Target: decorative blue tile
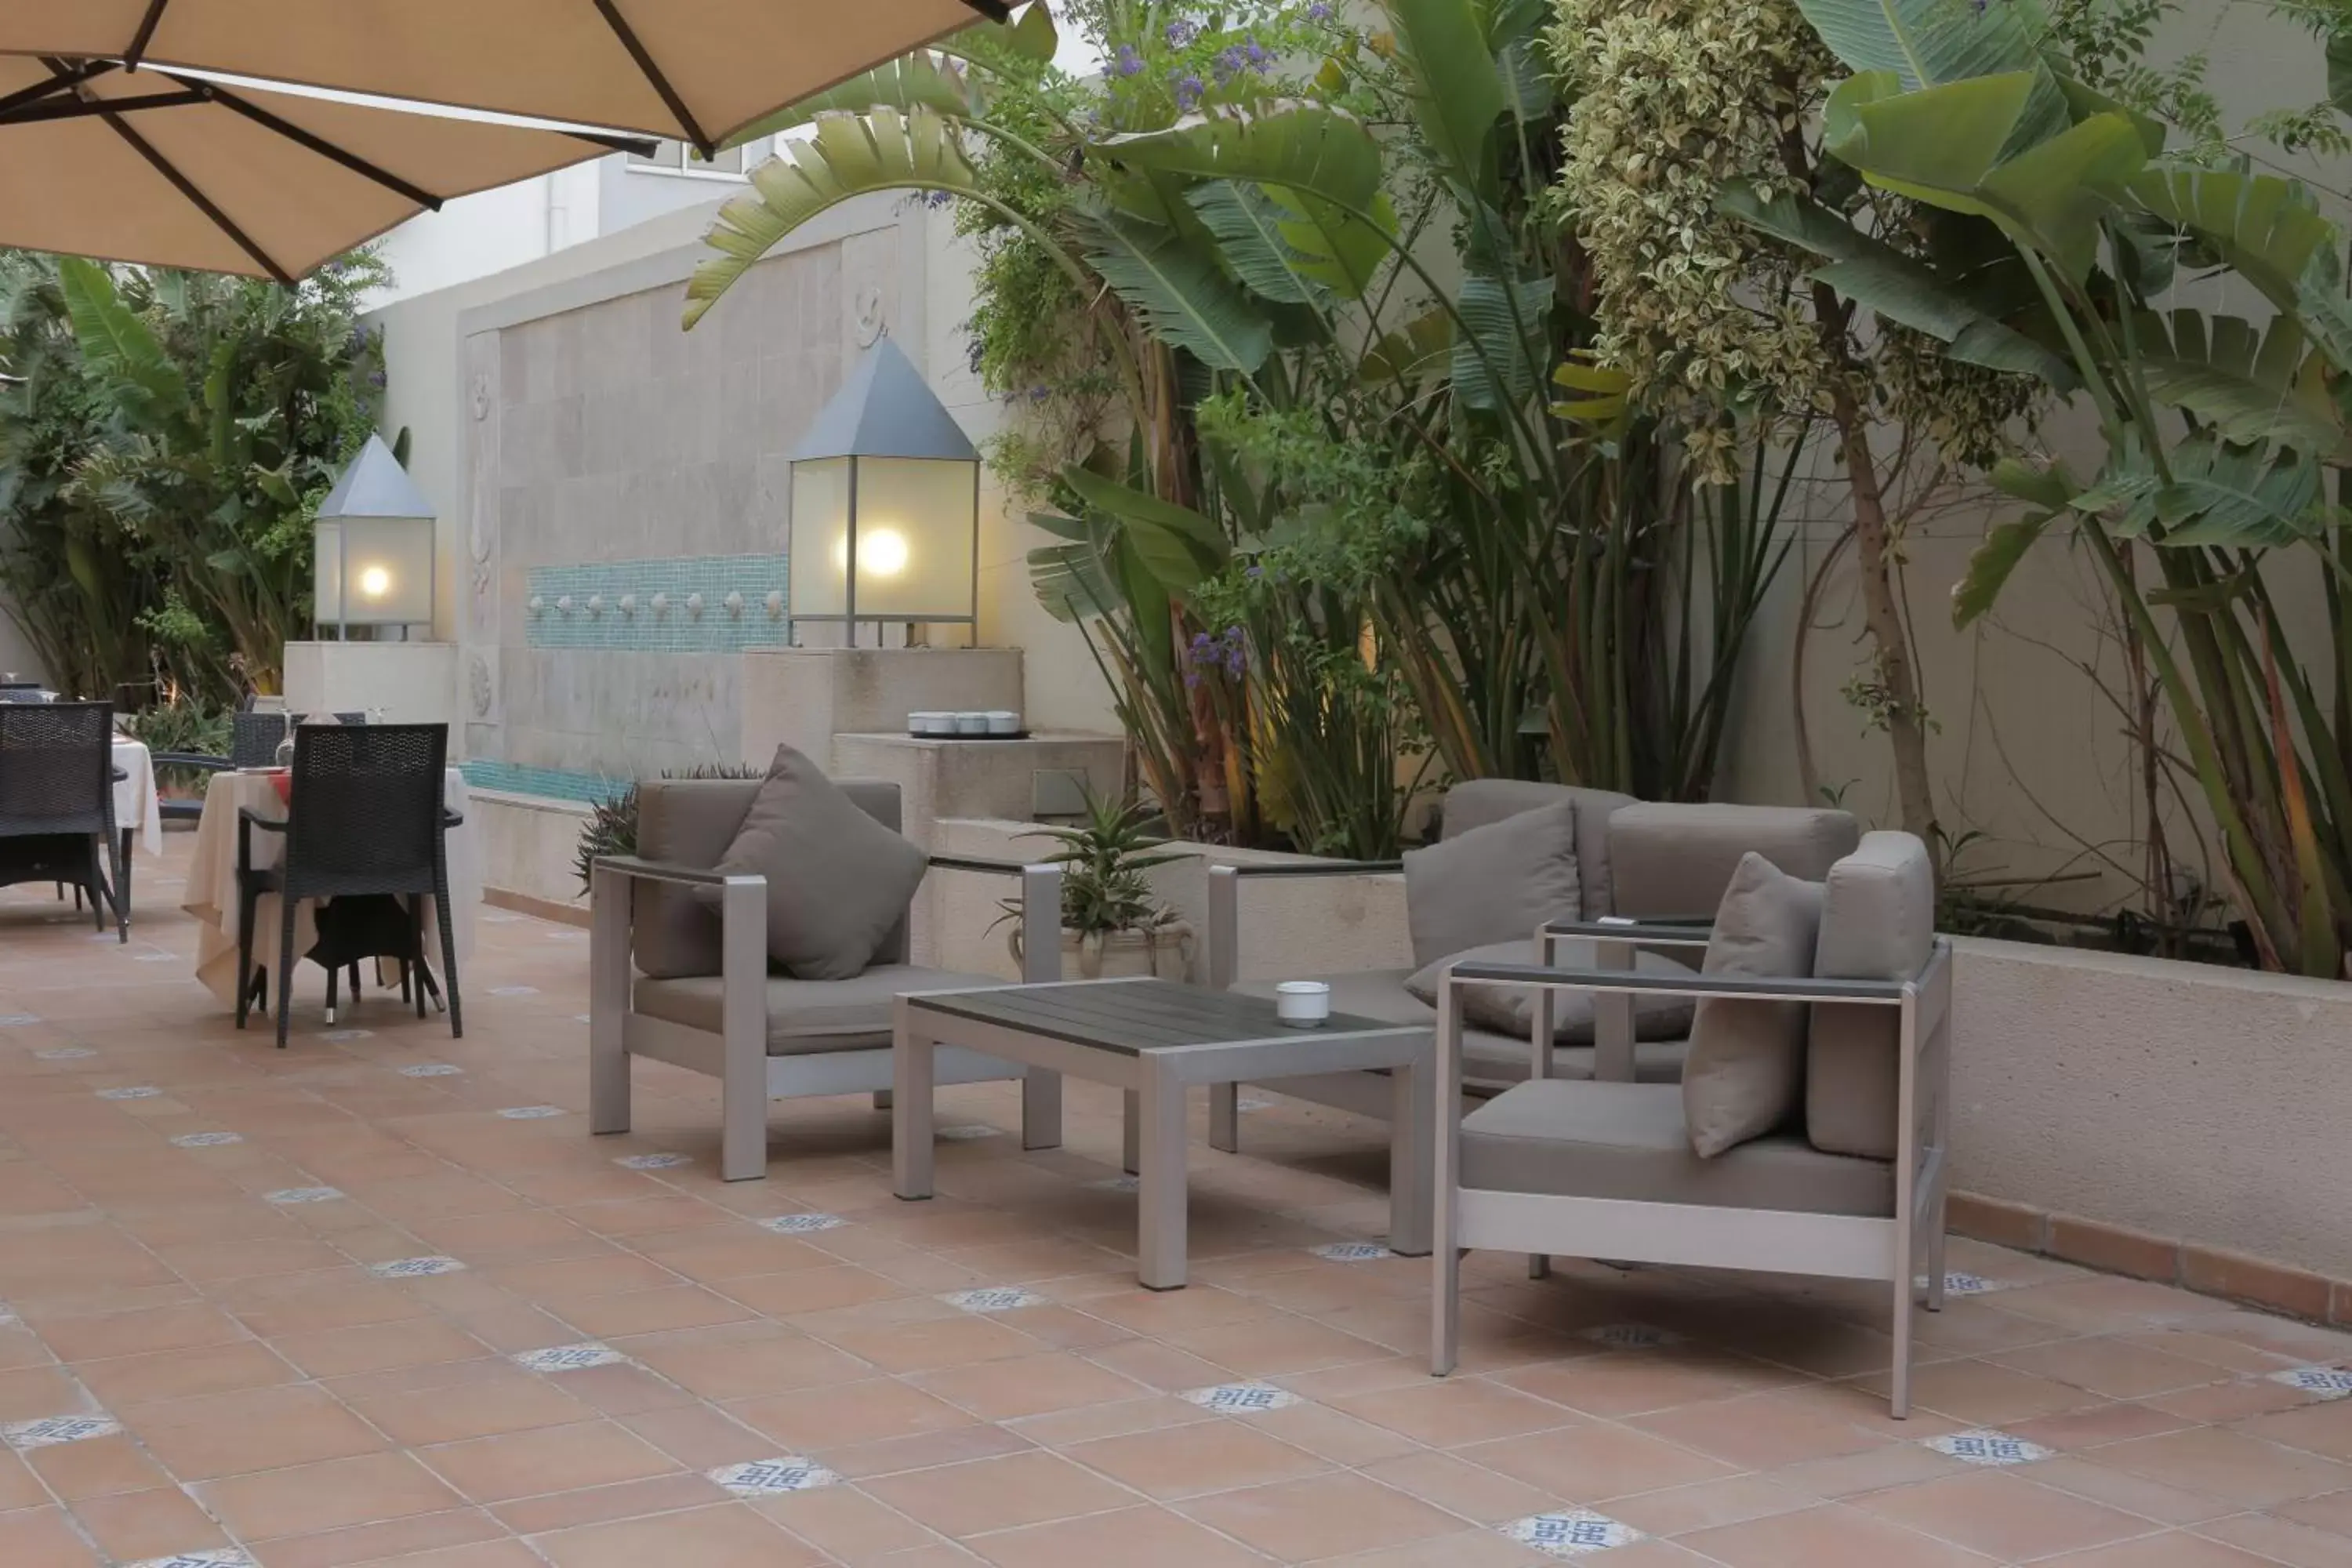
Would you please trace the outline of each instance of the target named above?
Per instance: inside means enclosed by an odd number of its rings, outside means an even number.
[[[266,1194],[266,1201],[278,1205],[300,1205],[340,1200],[345,1195],[341,1190],[331,1186],[311,1186],[279,1190]]]
[[[181,1135],[171,1140],[174,1146],[188,1148],[213,1147],[237,1144],[243,1142],[241,1135],[226,1131],[205,1131]]]
[[[493,996],[505,997],[517,997],[539,994],[538,988],[526,984],[507,984],[489,988],[488,994]]]
[[[51,1060],[81,1059],[95,1057],[99,1053],[92,1047],[76,1046],[48,1048],[33,1053],[37,1059]]]
[[[1980,1429],[1946,1435],[1923,1440],[1926,1447],[1969,1464],[1988,1467],[2006,1467],[2036,1462],[2052,1457],[2052,1450],[2002,1432]]]
[[[551,1105],[532,1105],[504,1108],[496,1112],[502,1119],[520,1121],[555,1118],[564,1114],[562,1108]]]
[[[1641,1531],[1592,1510],[1578,1508],[1526,1517],[1497,1528],[1503,1535],[1545,1554],[1560,1558],[1586,1555],[1632,1544],[1644,1539]]]
[[[21,1451],[112,1436],[121,1430],[119,1423],[104,1415],[58,1415],[0,1426],[0,1435],[10,1447]]]
[[[457,1258],[445,1256],[421,1256],[393,1260],[369,1266],[369,1272],[378,1279],[395,1279],[433,1277],[463,1271],[467,1266]]]
[[[175,1554],[129,1564],[127,1568],[256,1568],[255,1560],[240,1549],[225,1547]]]
[[[595,805],[625,794],[630,786],[630,780],[605,775],[513,763],[499,759],[474,758],[458,764],[470,788]],[[527,918],[511,914],[502,917],[488,915],[479,918],[510,924]]]
[[[816,1233],[839,1227],[847,1223],[837,1215],[820,1213],[804,1213],[772,1216],[761,1219],[757,1222],[761,1227],[781,1235],[798,1235]]]
[[[629,1358],[602,1342],[587,1342],[518,1352],[509,1357],[512,1362],[527,1370],[546,1373],[557,1373],[619,1363]]]
[[[947,1142],[974,1141],[1000,1136],[1003,1130],[989,1124],[961,1124],[936,1128],[935,1139]]]
[[[1140,1191],[1139,1178],[1132,1174],[1122,1173],[1112,1177],[1085,1184],[1088,1189],[1124,1194],[1135,1194]]]
[[[373,1031],[356,1028],[344,1028],[327,1032],[322,1037],[326,1042],[336,1044],[352,1043],[373,1037]]]
[[[148,1086],[131,1086],[100,1089],[96,1091],[98,1099],[110,1100],[137,1100],[160,1097],[163,1091],[159,1089]]]
[[[1621,1323],[1601,1326],[1582,1331],[1580,1337],[1594,1342],[1618,1348],[1653,1348],[1682,1343],[1682,1336],[1653,1326],[1635,1323]]]
[[[1236,1099],[1236,1110],[1242,1112],[1252,1112],[1272,1108],[1276,1102],[1268,1098],[1250,1096],[1243,1096]]]
[[[1945,1276],[1945,1290],[1948,1297],[1968,1297],[1993,1292],[2011,1288],[2011,1282],[1995,1280],[1973,1273],[1959,1271],[1948,1271]],[[1924,1286],[1924,1279],[1919,1282]]]
[[[1383,1243],[1358,1241],[1326,1244],[1310,1249],[1313,1255],[1329,1261],[1352,1263],[1377,1260],[1395,1256]]]
[[[0,1028],[11,1028],[26,1026],[40,1024],[43,1020],[39,1016],[28,1014],[0,1015]]]
[[[709,1479],[736,1495],[748,1498],[763,1497],[817,1489],[835,1484],[841,1478],[814,1460],[800,1457],[787,1456],[728,1466],[706,1472]]]
[[[418,1079],[459,1075],[464,1070],[456,1065],[437,1063],[426,1063],[404,1067],[397,1069],[402,1076]]]
[[[1047,1303],[1048,1298],[1018,1287],[989,1287],[948,1293],[937,1298],[943,1302],[968,1312],[984,1314],[1006,1311]]]
[[[614,1162],[616,1165],[631,1170],[645,1171],[667,1169],[690,1164],[692,1160],[690,1156],[680,1153],[656,1152],[617,1157]]]
[[[1214,1385],[1185,1392],[1181,1397],[1213,1413],[1233,1415],[1252,1415],[1281,1410],[1300,1403],[1300,1396],[1275,1385],[1260,1382],[1245,1382]]]
[[[766,604],[771,594],[789,597],[789,573],[785,556],[779,553],[573,563],[532,568],[528,574],[528,593],[541,606],[526,616],[526,641],[530,647],[675,653],[718,652],[790,645],[791,623],[785,616],[770,616]],[[630,614],[619,608],[624,595],[635,599]],[[740,609],[730,611],[729,595],[740,595]]]
[[[2268,1374],[2271,1380],[2315,1395],[2324,1400],[2333,1400],[2352,1396],[2352,1369],[2332,1365],[2314,1365],[2291,1369]]]

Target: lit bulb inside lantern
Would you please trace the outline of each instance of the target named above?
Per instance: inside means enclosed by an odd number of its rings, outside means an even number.
[[[860,572],[866,576],[894,577],[905,570],[908,563],[910,552],[905,535],[893,529],[878,528],[861,531],[858,546]],[[835,541],[834,561],[837,570],[846,571],[848,547],[845,536]]]
[[[391,575],[383,566],[368,566],[360,574],[359,585],[362,595],[370,599],[381,599],[388,593],[391,585]]]

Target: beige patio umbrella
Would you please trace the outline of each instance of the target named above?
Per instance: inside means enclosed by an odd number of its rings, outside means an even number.
[[[782,107],[974,21],[1006,17],[1004,0],[0,0],[0,53],[35,53],[180,67],[624,130],[681,140],[709,154],[735,132]]]
[[[0,55],[0,245],[289,280],[444,200],[569,165],[629,144],[625,138],[437,116],[219,82],[153,68],[130,73],[110,62]]]

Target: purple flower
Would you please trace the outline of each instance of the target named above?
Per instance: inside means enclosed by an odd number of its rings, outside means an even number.
[[[1220,86],[1227,84],[1245,67],[1245,58],[1240,46],[1232,46],[1219,52],[1212,64],[1215,78]]]
[[[1042,403],[1051,395],[1051,388],[1042,383],[1030,387],[1027,394],[1029,400],[1034,404]]]
[[[1258,564],[1253,564],[1246,568],[1246,575],[1252,579],[1261,579],[1265,574],[1265,570],[1263,566]]]
[[[370,387],[380,390],[387,385],[387,375],[383,370],[375,370],[368,373],[366,379]]]
[[[1245,43],[1245,57],[1250,68],[1262,71],[1269,65],[1273,58],[1271,52],[1252,37]]]
[[[951,204],[955,198],[954,194],[945,190],[937,190],[926,194],[925,200],[929,207],[935,209],[942,208]]]
[[[1115,74],[1122,78],[1130,78],[1140,73],[1145,68],[1145,63],[1139,53],[1132,44],[1121,44],[1118,49],[1114,66]]]
[[[1203,91],[1203,84],[1197,74],[1188,71],[1173,79],[1171,85],[1179,110],[1188,111],[1197,105]]]
[[[1188,18],[1178,18],[1169,23],[1165,30],[1166,38],[1171,47],[1181,48],[1189,46],[1199,36],[1199,23]]]
[[[1309,20],[1318,22],[1328,21],[1334,14],[1333,7],[1324,0],[1317,0],[1307,8],[1306,16]]]

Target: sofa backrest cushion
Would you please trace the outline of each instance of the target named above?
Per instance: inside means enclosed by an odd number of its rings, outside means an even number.
[[[1854,849],[1861,837],[1858,821],[1843,810],[1710,804],[1634,803],[1608,817],[1613,901],[1609,913],[1633,919],[1704,919],[1718,908],[1745,854],[1757,853],[1787,876],[1818,883],[1832,864]]]
[[[764,780],[755,779],[653,779],[638,785],[638,855],[643,858],[707,869],[717,867],[738,833]],[[638,887],[632,929],[636,967],[650,978],[675,978],[721,973],[719,919],[687,889],[657,884]],[[896,832],[901,824],[898,785],[890,781],[849,779],[835,781],[866,815]],[[910,942],[907,921],[903,916],[876,951],[874,963],[906,963]]]
[[[1548,921],[1573,921],[1580,916],[1580,869],[1576,851],[1576,803],[1561,800],[1460,833],[1447,833],[1439,844],[1409,851],[1403,858],[1408,926],[1416,965],[1428,965],[1474,948],[1517,938],[1531,941],[1538,925]]]
[[[1882,831],[1866,834],[1855,852],[1840,860],[1828,871],[1813,970],[1822,978],[1904,980],[1918,973],[1933,951],[1936,906],[1932,861],[1923,842],[1908,833]],[[1894,1008],[1878,1005],[1818,1004],[1813,1006],[1808,1049],[1806,1129],[1809,1142],[1824,1152],[1892,1160],[1898,1153],[1899,1020]]]
[[[1539,782],[1496,778],[1467,781],[1451,786],[1444,797],[1440,838],[1446,839],[1516,815],[1565,802],[1575,805],[1580,918],[1589,920],[1614,912],[1609,826],[1612,813],[1635,802],[1633,797],[1608,791]]]

